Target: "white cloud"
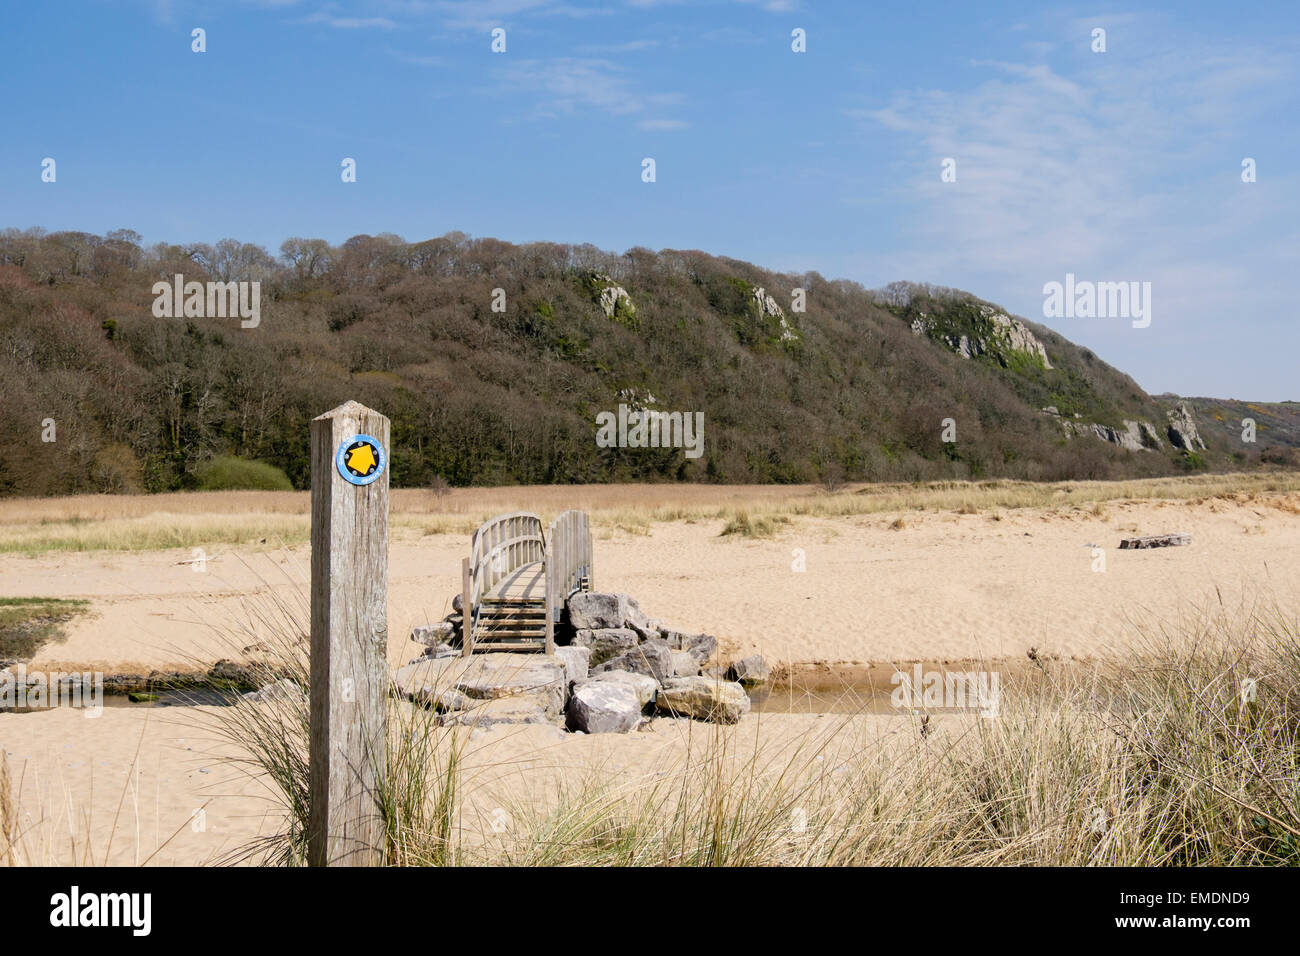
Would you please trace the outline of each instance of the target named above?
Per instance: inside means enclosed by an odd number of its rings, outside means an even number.
[[[507,66],[502,87],[505,92],[541,94],[536,108],[539,115],[550,116],[570,113],[582,109],[594,109],[614,115],[628,115],[675,104],[682,99],[675,93],[648,93],[635,88],[620,65],[608,60],[595,58],[557,58],[549,60],[525,60],[513,62]]]

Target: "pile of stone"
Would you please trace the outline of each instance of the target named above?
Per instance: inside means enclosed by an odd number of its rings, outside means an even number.
[[[719,644],[713,635],[684,633],[646,615],[632,597],[622,593],[577,592],[568,600],[565,618],[557,629],[555,654],[491,653],[460,657],[458,623],[449,620],[414,631],[412,638],[428,647],[423,656],[397,672],[395,679],[399,694],[440,711],[443,724],[483,727],[497,724],[552,723],[580,733],[625,733],[642,727],[655,716],[683,717],[732,725],[751,709],[745,687],[766,682],[772,673],[760,656],[747,657],[727,667],[712,665]]]

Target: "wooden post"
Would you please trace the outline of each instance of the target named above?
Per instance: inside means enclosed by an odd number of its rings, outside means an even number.
[[[386,417],[351,400],[310,422],[311,452],[312,554],[309,812],[308,861],[311,865],[377,866],[384,862],[385,824],[378,798],[386,761],[388,668],[387,663],[388,461],[390,425]]]
[[[471,562],[469,557],[463,559],[462,568],[462,655],[467,657],[472,654],[473,646],[473,618],[471,582]]]

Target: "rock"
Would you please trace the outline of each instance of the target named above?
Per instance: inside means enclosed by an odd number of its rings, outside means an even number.
[[[241,699],[254,703],[261,703],[302,698],[306,696],[298,684],[287,678],[266,685],[256,691],[244,693]]]
[[[453,612],[457,614],[463,614],[463,599],[462,594],[458,592],[452,597],[452,604]]]
[[[619,628],[582,629],[575,633],[571,646],[585,647],[590,649],[589,666],[593,668],[612,658],[619,656],[636,647],[641,642],[636,632],[630,629]]]
[[[255,690],[260,687],[258,672],[265,675],[265,668],[255,667],[237,663],[223,658],[214,664],[207,674],[208,681],[220,687]]]
[[[644,630],[648,631],[650,627],[649,619],[642,610],[635,599],[627,595],[617,595],[625,599],[625,606],[623,626],[639,631]]]
[[[1199,435],[1192,412],[1186,402],[1180,402],[1167,412],[1169,422],[1167,433],[1170,442],[1177,448],[1189,452],[1206,449],[1206,445]]]
[[[642,674],[652,677],[661,684],[673,676],[673,666],[672,651],[664,641],[655,639],[648,641],[619,656],[606,661],[593,669],[593,673],[601,673],[613,670],[619,670]]]
[[[688,651],[671,650],[674,676],[697,676],[700,671],[700,662]]]
[[[429,646],[434,646],[441,643],[448,643],[459,630],[449,622],[445,621],[435,624],[414,627],[411,634],[411,641]]]
[[[1186,533],[1171,533],[1159,535],[1121,539],[1120,549],[1141,549],[1172,546],[1186,546],[1191,544],[1191,535]]]
[[[578,645],[555,648],[555,656],[565,671],[565,679],[569,684],[587,679],[589,672],[590,648]]]
[[[416,660],[431,659],[437,659],[461,655],[461,649],[445,643],[439,643],[427,648]]]
[[[551,724],[554,718],[547,710],[543,702],[534,697],[506,697],[485,701],[475,701],[471,707],[465,710],[446,714],[439,721],[442,726],[463,726],[485,728],[503,724]]]
[[[568,599],[569,621],[575,629],[599,629],[648,628],[649,620],[636,601],[627,594],[606,592],[578,591]]]
[[[547,713],[557,716],[563,711],[568,689],[564,667],[552,656],[504,653],[489,653],[460,659],[469,663],[455,682],[455,688],[471,698],[489,700],[519,696],[538,697]]]
[[[767,682],[771,676],[771,668],[760,655],[752,655],[735,662],[731,665],[728,673],[731,680],[737,681],[743,685],[750,686]]]
[[[466,658],[461,656],[425,660],[400,668],[393,677],[399,694],[418,703],[445,711],[465,709],[466,698],[478,701],[517,697],[535,699],[547,714],[558,716],[563,710],[568,684],[564,667],[554,657],[506,653],[489,653]]]
[[[701,667],[713,656],[717,649],[717,640],[714,636],[706,634],[684,636],[680,648],[691,655]]]
[[[961,357],[968,359],[987,354],[993,356],[1005,367],[1008,363],[1006,352],[1018,352],[1026,354],[1041,363],[1044,369],[1052,369],[1044,345],[1023,322],[987,305],[980,305],[980,319],[973,324],[979,334],[973,337],[943,328],[935,319],[922,313],[912,320],[911,329],[914,335],[927,337],[942,342]]]
[[[654,703],[660,684],[652,677],[642,674],[620,670],[611,670],[592,676],[589,682],[609,682],[626,684],[634,689],[643,709],[648,707]]]
[[[718,723],[735,724],[750,708],[750,700],[739,683],[720,681],[705,677],[685,677],[670,680],[657,694],[655,706],[658,713],[674,716],[685,716]]]
[[[424,658],[397,670],[394,676],[394,682],[397,693],[417,704],[444,712],[462,710],[472,705],[472,699],[454,687],[454,680],[463,665],[464,657],[437,659]]]
[[[576,686],[567,706],[567,724],[570,729],[587,733],[625,733],[637,727],[642,721],[642,704],[635,688],[630,683],[614,680],[591,680]]]
[[[626,609],[623,595],[605,592],[579,591],[568,598],[567,605],[570,623],[578,630],[617,629],[623,627]]]

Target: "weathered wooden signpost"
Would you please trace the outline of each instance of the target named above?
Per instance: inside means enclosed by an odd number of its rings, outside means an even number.
[[[310,865],[378,865],[383,863],[384,823],[377,795],[383,777],[387,742],[387,646],[388,476],[389,419],[351,400],[310,422],[311,459],[312,547],[309,819],[308,854]]]

